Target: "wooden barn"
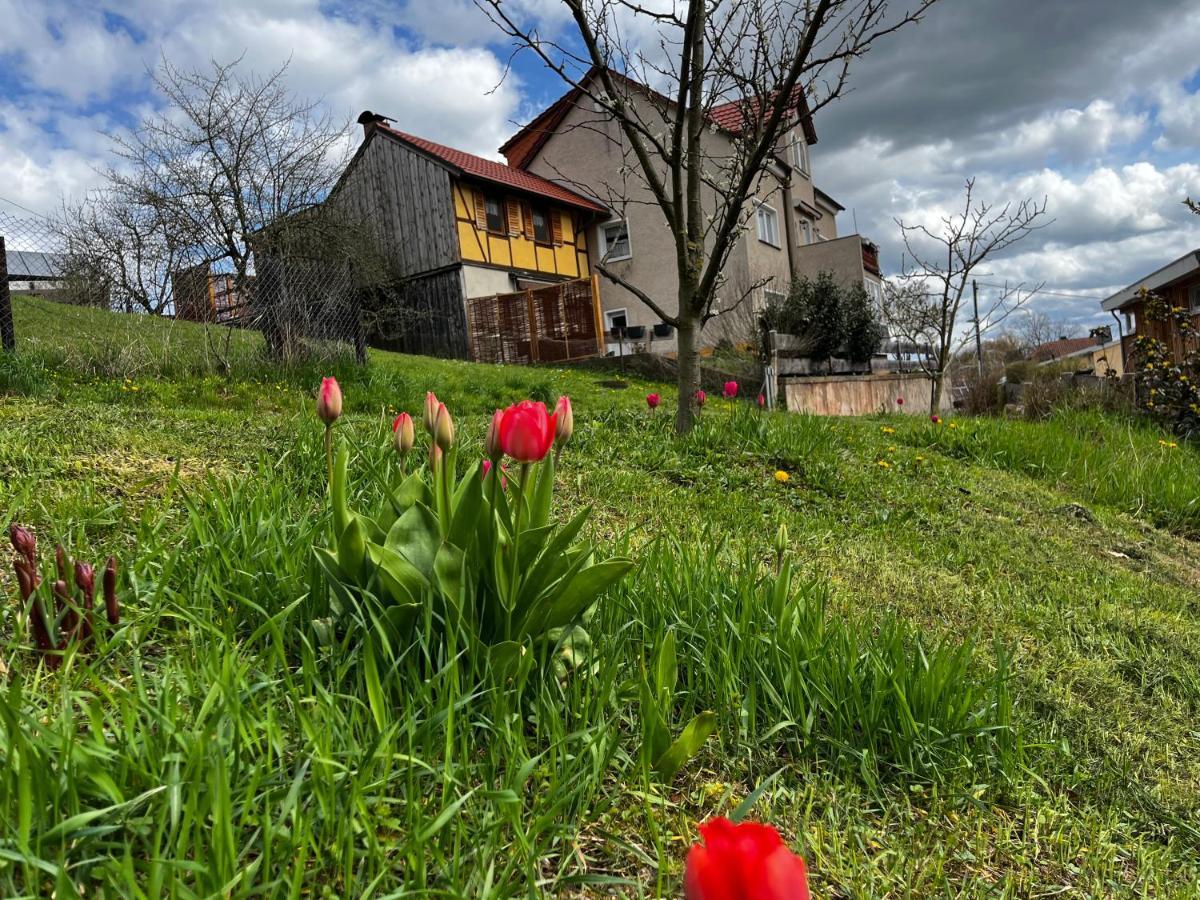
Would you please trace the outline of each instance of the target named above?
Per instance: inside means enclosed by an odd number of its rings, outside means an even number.
[[[333,193],[355,219],[369,224],[393,268],[404,281],[400,301],[414,314],[400,339],[388,343],[393,349],[429,355],[499,361],[559,360],[594,355],[602,350],[598,289],[589,267],[587,236],[591,226],[609,215],[603,206],[545,178],[393,129],[380,117],[366,112],[359,118],[365,137]]]

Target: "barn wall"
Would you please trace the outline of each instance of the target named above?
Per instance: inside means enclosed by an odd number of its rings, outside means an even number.
[[[460,269],[457,266],[443,271],[406,280],[398,289],[397,301],[406,312],[404,325],[399,336],[379,343],[383,348],[401,352],[445,358],[469,359],[467,327]]]

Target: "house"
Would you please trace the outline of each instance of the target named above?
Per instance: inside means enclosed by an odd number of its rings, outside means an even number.
[[[609,212],[600,204],[537,174],[458,150],[390,127],[385,118],[367,112],[358,118],[364,129],[364,138],[332,194],[355,217],[370,224],[396,275],[403,280],[404,303],[415,313],[412,325],[388,346],[408,352],[464,358],[472,355],[474,339],[468,300],[518,292],[530,292],[480,324],[488,339],[514,334],[526,359],[537,359],[538,339],[527,336],[534,324],[553,320],[565,328],[557,343],[574,338],[576,350],[597,351],[596,317],[590,314],[561,321],[562,292],[537,290],[590,278],[589,233]],[[589,286],[586,302],[596,303]]]
[[[1102,301],[1102,308],[1117,317],[1124,359],[1129,370],[1137,366],[1132,353],[1138,336],[1147,336],[1164,342],[1177,361],[1182,361],[1189,349],[1172,321],[1156,321],[1147,316],[1146,301],[1143,290],[1161,296],[1171,308],[1177,308],[1190,314],[1195,325],[1200,327],[1200,249],[1195,249],[1138,280]]]
[[[1120,377],[1125,371],[1120,340],[1113,340],[1110,325],[1091,329],[1088,337],[1076,338],[1063,338],[1041,344],[1030,352],[1028,358],[1044,366],[1056,365],[1062,370],[1106,376]]]
[[[563,95],[510,138],[500,149],[512,167],[589,194],[610,210],[596,224],[587,249],[593,268],[601,259],[608,270],[647,293],[669,315],[677,309],[677,278],[674,239],[648,187],[627,172],[638,164],[628,154],[621,126],[577,87]],[[883,300],[877,249],[857,235],[839,237],[835,217],[843,208],[813,184],[810,148],[818,139],[802,91],[797,90],[787,129],[781,137],[756,193],[749,230],[735,245],[726,264],[724,294],[717,301],[732,304],[748,289],[769,278],[765,286],[756,288],[740,312],[738,329],[754,334],[754,313],[773,296],[784,293],[792,278],[831,270],[843,282],[864,284],[872,297]],[[633,341],[645,338],[647,349],[670,352],[676,342],[657,314],[629,290],[606,281],[602,301],[606,330],[620,332]],[[744,102],[734,101],[710,109],[711,126],[704,134],[706,156],[716,158],[731,148],[745,122]],[[644,122],[668,121],[673,102],[638,83],[618,76],[618,83],[629,89],[625,102],[635,105]],[[710,345],[729,332],[718,318],[706,328],[701,343]],[[598,75],[595,69],[583,78],[584,86]]]
[[[228,273],[211,273],[208,263],[179,270],[171,274],[174,315],[176,319],[195,322],[233,325],[242,323],[249,314],[249,306],[243,293],[237,289],[235,276]],[[253,275],[247,279],[253,284]]]

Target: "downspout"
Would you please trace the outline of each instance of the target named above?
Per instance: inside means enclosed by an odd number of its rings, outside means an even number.
[[[1122,366],[1122,371],[1123,375],[1128,373],[1125,347],[1123,339],[1123,330],[1121,320],[1117,310],[1109,310],[1117,324],[1118,330],[1118,338],[1121,350]]]

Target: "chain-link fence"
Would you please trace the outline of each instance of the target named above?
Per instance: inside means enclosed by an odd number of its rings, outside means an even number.
[[[271,363],[283,365],[346,358],[364,360],[371,310],[388,304],[379,298],[383,275],[360,264],[348,249],[356,243],[289,226],[265,230],[250,241],[243,258],[206,258],[202,248],[186,246],[139,231],[136,222],[104,223],[48,218],[0,201],[0,339],[6,351],[39,353],[53,362],[101,374],[125,375],[168,370],[230,372]]]

